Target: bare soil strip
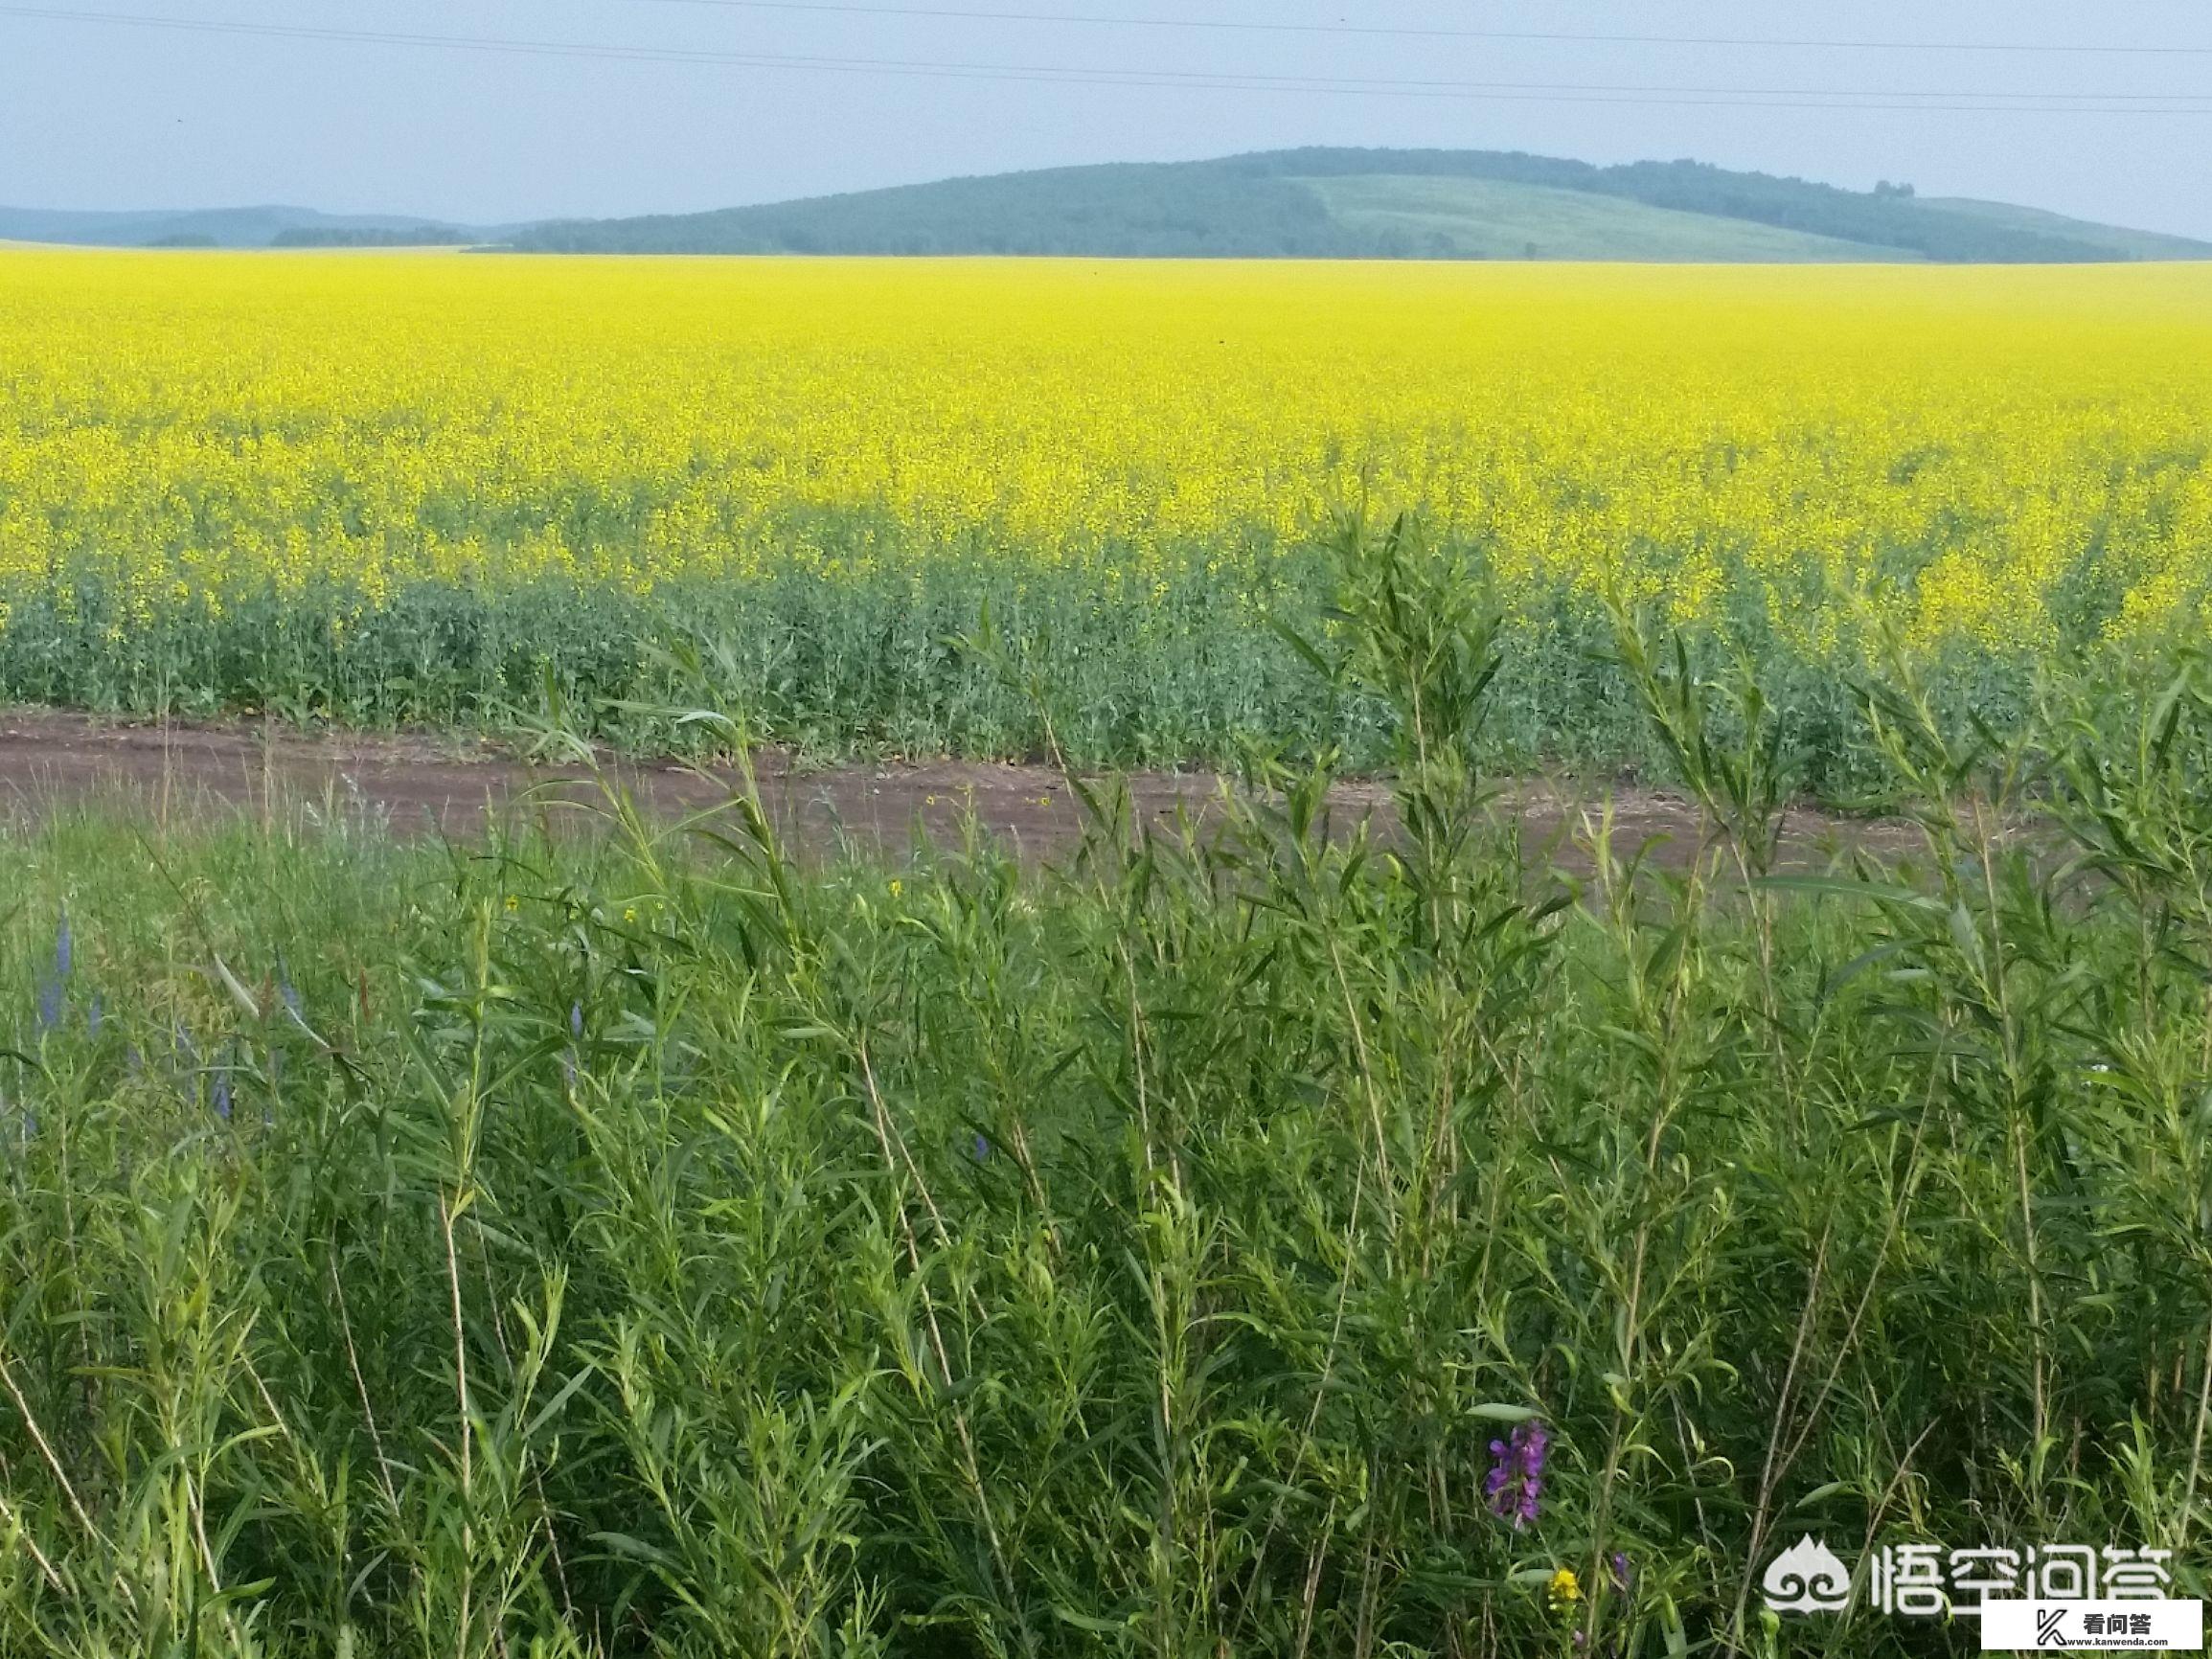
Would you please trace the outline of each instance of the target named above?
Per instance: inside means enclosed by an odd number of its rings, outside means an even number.
[[[259,722],[131,724],[43,709],[0,712],[0,811],[20,821],[88,804],[141,812],[164,822],[197,822],[288,804],[322,804],[386,822],[397,832],[471,836],[528,795],[547,803],[594,799],[595,784],[582,768],[533,765],[480,740],[403,735],[313,734]],[[963,761],[852,763],[815,769],[769,749],[755,758],[764,801],[798,847],[820,855],[846,846],[896,852],[921,832],[943,844],[975,826],[1028,856],[1050,857],[1080,835],[1081,810],[1058,772],[1037,765]],[[1610,801],[1617,849],[1655,839],[1663,860],[1679,864],[1698,845],[1699,814],[1681,796],[1636,785],[1528,781],[1508,794],[1533,846],[1570,831]],[[1822,866],[1839,851],[1859,846],[1889,856],[1910,851],[1916,839],[1906,826],[1796,808],[1787,828],[1786,863]],[[620,761],[609,768],[641,805],[664,816],[697,810],[726,799],[736,780],[673,764]],[[1182,812],[1203,823],[1219,802],[1221,781],[1205,773],[1141,772],[1128,777],[1130,805],[1143,819],[1168,826]],[[1387,828],[1390,793],[1382,784],[1346,781],[1332,794],[1332,823],[1346,828],[1371,815]]]

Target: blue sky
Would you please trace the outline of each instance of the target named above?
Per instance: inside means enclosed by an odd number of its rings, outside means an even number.
[[[1601,161],[1685,156],[1863,187],[1882,178],[2212,239],[2212,7],[2201,0],[2138,0],[2123,9],[2038,0],[1787,4],[1451,4],[1439,0],[878,0],[882,8],[1032,13],[1016,20],[702,0],[0,0],[0,201],[13,206],[138,208],[285,202],[341,211],[412,212],[482,223],[551,216],[685,211],[966,173],[1103,160],[1177,159],[1307,143],[1516,148]],[[370,36],[438,36],[634,53],[721,55],[705,62],[406,44]],[[901,71],[728,59],[873,58]],[[1661,35],[1667,40],[1500,38],[1513,33]],[[1255,76],[1303,80],[1298,90],[1258,90],[1227,82]],[[2102,52],[1904,49],[1932,46],[2104,47]],[[1487,30],[1483,36],[1375,33],[1394,29]],[[1712,42],[1780,39],[1830,43],[1773,47]],[[1844,97],[1854,107],[1781,107]],[[1155,23],[1056,21],[1079,14]],[[303,38],[253,30],[331,31]]]

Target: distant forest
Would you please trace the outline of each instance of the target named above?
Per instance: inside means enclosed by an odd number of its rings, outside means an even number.
[[[296,226],[277,232],[268,245],[288,249],[456,246],[473,244],[481,239],[478,234],[455,227],[434,226],[400,228],[329,226]]]
[[[2009,262],[2100,261],[2122,257],[2109,244],[2001,223],[1918,201],[1907,185],[1861,192],[1687,161],[1604,166],[1514,152],[1302,148],[1193,163],[1104,165],[962,179],[711,213],[542,224],[517,233],[512,245],[538,251],[587,252],[1058,255],[1098,257],[1439,257],[1452,251],[1448,239],[1420,229],[1346,225],[1302,179],[1366,175],[1461,177],[1562,189],[1826,237],[1941,261]]]

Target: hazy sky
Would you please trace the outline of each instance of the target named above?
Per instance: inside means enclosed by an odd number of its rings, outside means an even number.
[[[281,203],[490,222],[550,216],[683,211],[975,172],[1112,159],[1177,159],[1307,143],[1515,148],[1603,161],[1686,156],[1856,186],[1904,178],[1926,194],[1973,194],[2212,239],[2212,5],[2205,0],[1987,0],[1769,3],[1455,4],[1438,0],[892,0],[776,7],[719,0],[0,0],[0,202],[14,206],[133,208]],[[1995,45],[2195,48],[2154,53],[1902,50],[1428,36],[1060,21],[1077,14],[1212,23]],[[907,72],[493,51],[361,38],[397,34],[663,53],[887,60]],[[2013,98],[2011,110],[1715,106],[1745,90],[1805,103],[1822,94],[1936,105]],[[949,66],[1191,79],[1171,86],[984,77]],[[126,25],[118,16],[348,34],[306,38]],[[1295,91],[1240,89],[1220,78],[1263,76],[1336,82]],[[882,8],[1031,13],[1033,20],[882,14]],[[2079,105],[2102,98],[2162,112],[2090,113]]]

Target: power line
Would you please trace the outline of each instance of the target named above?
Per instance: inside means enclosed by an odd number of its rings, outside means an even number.
[[[1615,103],[1699,107],[2061,114],[2212,114],[2201,95],[1854,92],[1783,88],[1664,87],[1585,83],[1431,81],[1044,65],[1016,65],[736,52],[456,35],[194,19],[0,4],[1,15],[203,34],[607,60],[687,63],[710,66],[1095,85],[1522,102]]]
[[[1801,50],[2136,56],[2212,56],[2212,46],[1884,40],[1716,36],[1199,19],[1172,17],[1055,13],[939,7],[884,6],[833,0],[640,0],[644,3],[771,11],[1263,34],[1543,42],[1656,45]]]

